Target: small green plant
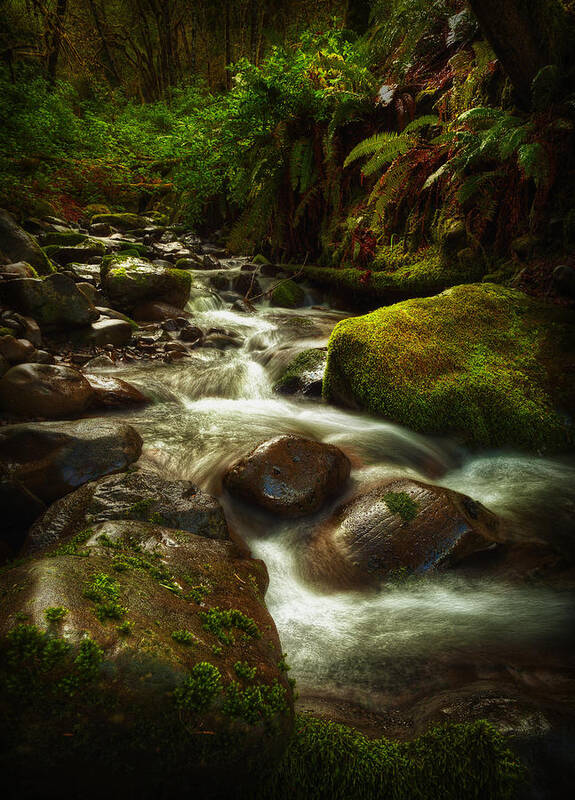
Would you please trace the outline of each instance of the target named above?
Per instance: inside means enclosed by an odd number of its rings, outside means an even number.
[[[233,682],[226,687],[225,698],[222,710],[227,715],[234,718],[240,718],[251,724],[271,720],[276,714],[284,713],[288,710],[287,693],[285,688],[276,681],[272,685],[260,684],[242,689],[239,683]]]
[[[183,710],[194,712],[205,710],[211,706],[215,698],[222,690],[221,674],[218,668],[208,662],[200,662],[193,667],[183,685],[174,690],[174,699],[177,707]]]
[[[389,492],[384,495],[383,499],[388,508],[391,512],[400,516],[402,520],[406,523],[413,521],[416,517],[418,512],[418,504],[405,492]]]
[[[212,645],[211,650],[212,654],[217,657],[223,655],[223,649],[221,646],[217,645]]]
[[[131,635],[134,624],[135,623],[125,620],[115,627],[120,635],[127,636]]]
[[[204,630],[214,634],[223,644],[230,645],[234,643],[234,636],[231,630],[234,628],[243,632],[245,637],[256,639],[261,638],[261,634],[254,620],[247,616],[237,609],[232,609],[226,610],[216,607],[204,612],[199,612],[199,616]]]
[[[282,655],[279,661],[278,662],[278,668],[282,673],[286,673],[292,668],[288,665],[287,660],[287,653],[282,653]]]
[[[82,549],[82,545],[92,537],[94,532],[90,529],[85,529],[74,536],[57,547],[52,553],[53,556],[65,555],[83,557],[89,557],[90,553],[89,549]]]
[[[203,602],[204,598],[211,592],[211,588],[207,583],[202,583],[197,585],[192,586],[189,590],[184,596],[185,600],[190,600],[194,602],[199,605]]]
[[[172,639],[180,644],[187,646],[191,646],[197,643],[197,639],[190,631],[186,630],[174,630],[171,635]]]
[[[59,606],[60,607],[50,607],[44,610],[44,614],[46,621],[50,623],[54,623],[60,621],[65,617],[69,610],[67,608]]]
[[[108,620],[118,620],[127,614],[127,609],[119,603],[120,591],[118,582],[105,573],[97,573],[92,578],[91,582],[86,588],[84,592],[84,596],[95,604],[95,614],[102,623]]]
[[[257,667],[251,667],[247,662],[243,661],[237,661],[234,665],[234,669],[238,677],[248,681],[254,680],[257,672]]]

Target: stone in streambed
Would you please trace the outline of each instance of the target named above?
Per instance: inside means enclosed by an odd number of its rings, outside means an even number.
[[[64,418],[81,414],[87,409],[93,399],[93,391],[88,382],[81,373],[68,367],[45,364],[27,363],[13,367],[0,379],[0,409],[18,416],[52,418]]]
[[[141,216],[130,213],[100,213],[91,217],[91,225],[103,223],[121,231],[137,230],[146,228],[149,224],[149,220]]]
[[[162,322],[170,319],[174,319],[182,316],[182,308],[162,302],[156,302],[153,301],[141,304],[134,308],[132,315],[135,320],[145,322]]]
[[[16,338],[24,338],[31,342],[35,347],[39,347],[42,343],[42,338],[40,329],[36,321],[30,317],[26,317],[14,311],[7,311],[2,313],[0,320],[0,327],[10,329]]]
[[[275,306],[292,309],[303,305],[305,298],[305,292],[299,285],[290,279],[281,282],[273,290],[271,296],[271,303]]]
[[[47,275],[53,272],[53,267],[48,258],[35,239],[18,225],[12,215],[0,208],[0,256],[13,263],[25,262],[33,267],[40,275]]]
[[[4,265],[0,264],[0,278],[4,280],[13,280],[19,278],[39,278],[37,271],[30,265],[25,262],[17,262],[19,263],[6,264]]]
[[[327,359],[327,350],[318,348],[304,351],[296,356],[288,365],[273,387],[276,393],[288,395],[300,394],[304,396],[320,397],[322,392],[322,385]]]
[[[103,243],[95,239],[85,237],[79,244],[73,245],[50,245],[44,248],[45,251],[49,258],[64,266],[71,263],[85,263],[94,257],[100,257],[104,256],[106,249]]]
[[[56,797],[65,785],[71,796],[151,797],[184,795],[228,798],[246,778],[256,782],[264,763],[272,767],[283,755],[293,727],[293,698],[286,676],[281,670],[281,646],[274,624],[262,599],[268,582],[264,563],[248,558],[229,541],[217,541],[146,522],[114,520],[95,524],[76,540],[48,554],[24,560],[0,575],[4,611],[0,625],[0,737],[7,746],[2,757],[10,764],[11,784],[18,786],[17,796]],[[245,661],[244,673],[236,666]]]
[[[265,509],[287,517],[298,517],[318,511],[326,501],[339,493],[350,475],[350,463],[346,455],[338,448],[301,437],[286,435],[263,443],[229,469],[224,478],[224,486],[234,496]]]
[[[30,531],[25,547],[27,553],[37,553],[70,539],[88,527],[110,520],[132,520],[149,522],[179,531],[185,531],[210,539],[229,540],[229,532],[223,511],[217,500],[203,492],[189,481],[165,479],[153,472],[137,471],[106,477],[85,485],[55,502]]]
[[[17,364],[29,361],[34,361],[33,356],[35,353],[35,347],[26,339],[18,339],[10,335],[0,336],[0,353],[6,360],[12,364]]]
[[[308,547],[306,557],[306,574],[313,583],[327,584],[335,588],[357,588],[370,586],[389,578],[439,571],[455,565],[467,557],[492,547],[500,538],[498,518],[469,497],[447,489],[404,478],[400,478],[375,486],[338,509],[332,518],[315,532]]]
[[[34,318],[41,327],[55,328],[84,326],[98,319],[98,313],[91,302],[77,287],[72,279],[60,273],[55,273],[42,280],[32,279],[19,279],[0,283],[0,302],[21,313]]]
[[[123,471],[141,455],[142,439],[132,426],[110,419],[99,418],[75,421],[30,423],[0,427],[0,466],[11,475],[13,480],[44,502],[49,503],[87,483],[103,476]]]
[[[84,376],[89,383],[94,393],[91,405],[95,408],[120,408],[146,404],[148,400],[138,389],[126,381],[110,376],[97,375],[84,373]]]
[[[79,331],[75,338],[80,342],[87,344],[92,344],[97,346],[112,345],[116,347],[122,347],[128,344],[132,337],[132,327],[129,322],[122,319],[101,319],[91,324],[89,328]]]
[[[120,310],[129,313],[142,304],[152,302],[162,302],[183,309],[189,298],[191,286],[191,276],[187,271],[156,267],[149,262],[134,256],[120,256],[105,257],[102,266],[102,289],[113,305]]]

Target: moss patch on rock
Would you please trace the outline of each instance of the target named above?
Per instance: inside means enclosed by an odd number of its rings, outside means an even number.
[[[291,280],[285,280],[276,286],[271,295],[271,301],[273,305],[283,308],[296,308],[302,305],[304,301],[305,295],[304,291],[298,284]]]
[[[476,447],[513,446],[528,449],[560,449],[569,445],[573,437],[574,388],[572,382],[574,356],[572,344],[573,318],[571,313],[546,307],[519,292],[491,284],[458,285],[436,297],[410,300],[338,323],[330,338],[323,396],[344,405],[365,409],[423,433],[454,436]]]

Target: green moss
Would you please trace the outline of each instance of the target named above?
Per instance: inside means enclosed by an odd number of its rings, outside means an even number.
[[[215,698],[222,691],[222,681],[221,674],[218,668],[207,662],[200,662],[194,666],[183,684],[174,690],[174,700],[177,707],[182,710],[197,712],[208,709],[212,704]]]
[[[481,800],[485,798],[512,800],[523,777],[523,770],[493,727],[484,722],[439,727],[410,743],[402,743],[381,739],[371,740],[352,728],[300,714],[296,720],[295,734],[283,762],[271,777],[260,782],[258,789],[252,796],[254,800],[346,800],[353,798],[364,800],[381,800],[386,797],[395,800]]]
[[[135,214],[123,212],[121,213],[110,213],[96,214],[91,219],[92,224],[104,223],[122,230],[134,230],[144,228],[148,225],[147,220]]]
[[[135,623],[125,620],[115,627],[119,634],[123,636],[127,636],[131,635]]]
[[[184,596],[188,600],[192,601],[199,605],[203,602],[204,598],[212,591],[211,587],[205,583],[191,586]],[[186,581],[192,582],[193,579],[187,578]]]
[[[44,234],[42,237],[43,244],[45,249],[49,246],[75,246],[89,239],[88,235],[75,231],[54,231]]]
[[[93,536],[93,530],[89,529],[85,529],[74,536],[57,547],[52,551],[51,555],[56,556],[64,555],[84,557],[89,557],[91,552],[87,549],[82,549],[82,545]]]
[[[120,593],[120,588],[118,582],[105,573],[98,573],[93,576],[91,581],[86,587],[84,591],[84,596],[95,604],[95,614],[101,622],[122,619],[127,613],[127,609],[119,603]]]
[[[59,606],[61,607],[50,607],[44,610],[44,615],[45,618],[48,623],[53,623],[61,621],[65,617],[69,610],[67,608]]]
[[[297,389],[301,382],[311,378],[320,380],[323,374],[325,366],[326,355],[325,350],[317,349],[310,349],[304,351],[296,356],[288,365],[284,372],[274,385],[274,391]]]
[[[337,402],[354,405],[424,433],[456,436],[475,446],[516,446],[533,449],[566,447],[572,438],[572,425],[555,410],[555,403],[569,402],[569,363],[574,361],[570,341],[570,317],[563,312],[550,310],[519,292],[490,284],[458,286],[436,297],[406,301],[363,316],[339,322],[330,338],[323,396]]]
[[[234,670],[237,676],[247,681],[254,680],[257,672],[257,667],[250,667],[249,662],[241,661],[237,661],[234,665]]]
[[[173,631],[171,635],[172,639],[180,644],[187,646],[191,646],[197,643],[197,639],[194,634],[187,630],[177,630]]]
[[[270,721],[278,714],[282,714],[288,711],[287,690],[276,681],[272,684],[259,684],[243,688],[236,682],[230,683],[225,690],[225,697],[222,708],[223,713],[230,717],[241,719],[251,724]]]
[[[272,304],[279,307],[291,309],[301,306],[304,302],[305,294],[302,288],[292,280],[284,280],[272,291],[271,298]]]
[[[409,522],[416,518],[418,511],[418,504],[405,492],[389,492],[384,495],[383,499],[391,512],[400,516],[404,522]]]
[[[254,620],[247,616],[237,609],[224,610],[216,607],[204,612],[199,612],[199,616],[204,630],[212,633],[224,644],[234,644],[234,638],[232,630],[234,628],[243,632],[245,637],[250,638],[257,639],[261,638],[261,634]]]

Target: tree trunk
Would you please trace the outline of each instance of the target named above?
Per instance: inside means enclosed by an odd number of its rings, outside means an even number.
[[[231,89],[231,74],[228,68],[231,63],[231,42],[230,19],[230,10],[231,0],[226,0],[225,5],[225,84],[228,91]]]
[[[47,71],[50,82],[54,83],[56,75],[57,66],[62,42],[63,26],[64,18],[66,14],[68,0],[57,0],[57,4],[54,18],[47,64]]]
[[[557,0],[468,0],[478,20],[486,38],[501,62],[515,89],[518,101],[523,108],[529,108],[531,103],[531,87],[534,78],[543,67],[552,64],[561,64],[564,56],[562,39],[566,29],[565,15]]]

